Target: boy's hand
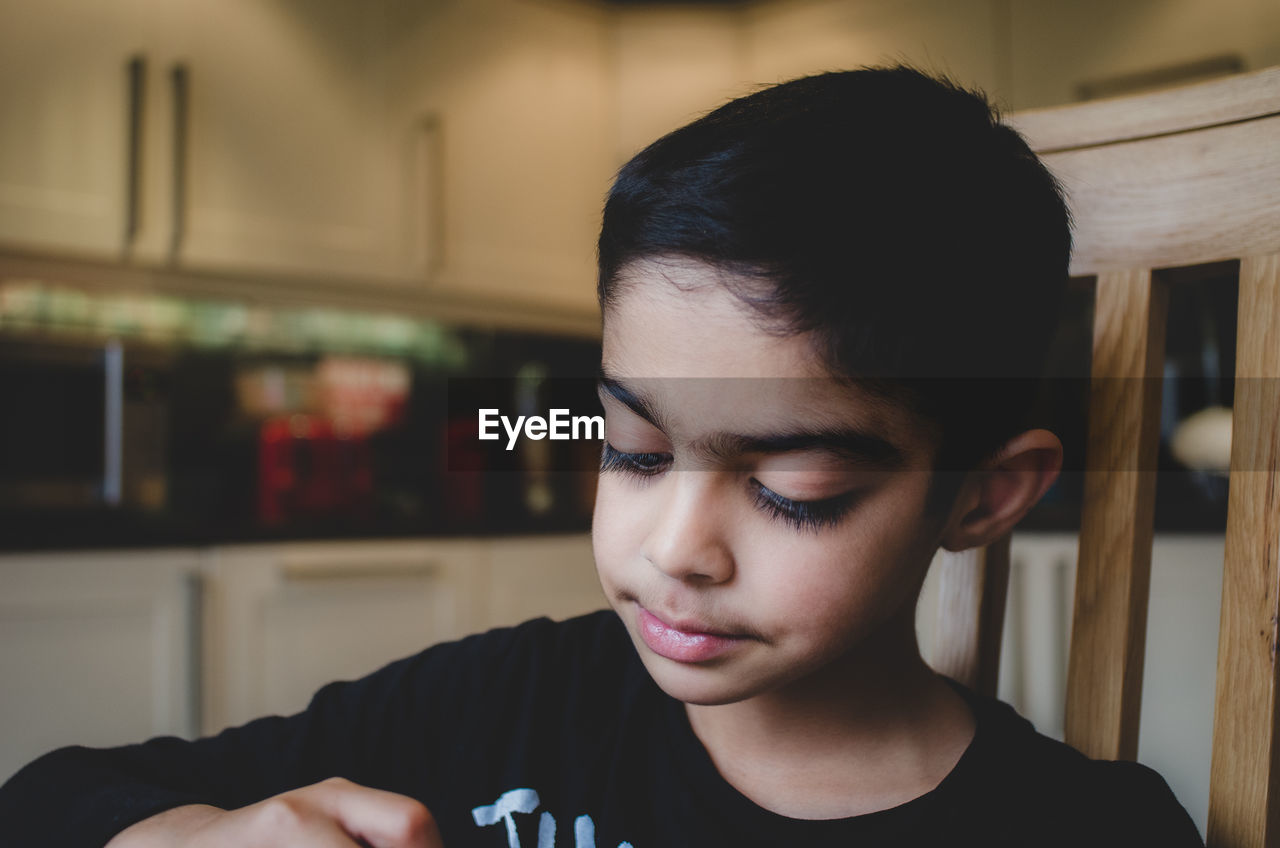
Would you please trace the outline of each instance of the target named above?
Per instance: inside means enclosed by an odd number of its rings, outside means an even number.
[[[311,848],[353,848],[366,845],[375,848],[444,848],[439,832],[429,810],[416,800],[389,792],[367,788],[341,778],[331,778],[316,784],[284,793],[246,807],[231,811],[200,805],[175,808],[142,821],[119,833],[105,848],[261,848],[276,848],[284,845]]]

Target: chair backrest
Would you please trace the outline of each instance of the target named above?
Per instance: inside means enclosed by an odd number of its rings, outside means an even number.
[[[1280,637],[1280,67],[1178,89],[1011,115],[1011,119],[1067,189],[1076,225],[1071,274],[1096,280],[1085,483],[1068,672],[1065,734],[1068,742],[1094,758],[1136,758],[1152,541],[1168,289],[1197,265],[1238,266],[1239,296],[1233,424],[1207,839],[1210,848],[1280,846],[1280,782],[1277,707]],[[995,692],[1009,561],[1008,538],[986,548],[952,556],[941,565],[940,590],[946,613],[938,625],[936,667],[989,693]]]

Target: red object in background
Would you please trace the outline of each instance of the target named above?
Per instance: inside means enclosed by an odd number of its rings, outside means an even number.
[[[279,524],[288,520],[356,517],[367,515],[373,507],[373,485],[372,456],[364,436],[337,433],[331,421],[323,417],[300,415],[270,417],[260,426],[258,450],[258,519],[265,524]]]
[[[343,432],[364,436],[402,423],[412,379],[408,368],[400,362],[367,358],[330,356],[322,359],[315,369],[315,379],[318,386],[319,411]]]
[[[485,480],[486,460],[477,440],[478,418],[474,416],[455,416],[448,421],[444,434],[442,467],[444,471],[445,484],[444,513],[448,521],[458,523],[478,523],[485,515]]]

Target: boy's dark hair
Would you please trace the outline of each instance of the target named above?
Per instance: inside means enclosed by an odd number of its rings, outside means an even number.
[[[1066,285],[1071,244],[1069,213],[1056,180],[981,94],[900,66],[830,73],[796,79],[735,100],[649,145],[621,169],[606,203],[598,249],[600,303],[605,312],[625,285],[625,266],[638,260],[676,257],[697,260],[726,272],[725,281],[773,333],[813,333],[830,372],[907,406],[934,426],[938,440],[934,471],[969,471],[1026,426]],[[930,507],[949,507],[963,474],[941,474]]]

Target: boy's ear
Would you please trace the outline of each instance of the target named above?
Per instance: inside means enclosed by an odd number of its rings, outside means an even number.
[[[1046,430],[1034,429],[1020,434],[1007,442],[996,457],[971,475],[962,487],[943,531],[940,543],[948,551],[960,551],[987,545],[1005,535],[1039,500],[1057,478],[1062,468],[1063,450],[1058,436]]]

